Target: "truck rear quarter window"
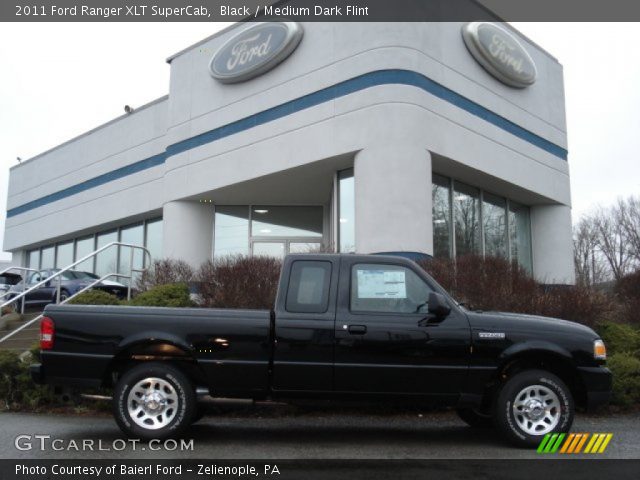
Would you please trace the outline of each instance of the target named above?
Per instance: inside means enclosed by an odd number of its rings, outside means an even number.
[[[322,313],[326,312],[328,308],[329,294],[332,265],[330,262],[322,261],[295,261],[292,265],[286,300],[286,311],[293,313]]]
[[[378,264],[358,264],[353,266],[352,271],[350,310],[356,312],[405,313],[422,313],[427,311],[428,307],[427,301],[431,288],[411,269],[401,266]]]

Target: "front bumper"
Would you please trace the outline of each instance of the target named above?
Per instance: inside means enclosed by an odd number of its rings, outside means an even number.
[[[578,371],[586,392],[586,409],[593,410],[608,404],[611,396],[612,386],[612,374],[608,368],[602,366],[598,367],[579,367]]]

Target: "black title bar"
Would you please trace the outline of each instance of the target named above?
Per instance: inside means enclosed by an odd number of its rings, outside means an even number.
[[[333,22],[338,21],[361,22],[408,21],[412,22],[437,21],[501,20],[508,21],[640,21],[640,2],[636,0],[363,0],[158,0],[151,1],[112,0],[10,0],[0,2],[0,22],[141,22],[174,22],[179,21],[210,22],[261,21],[283,17],[295,21]]]

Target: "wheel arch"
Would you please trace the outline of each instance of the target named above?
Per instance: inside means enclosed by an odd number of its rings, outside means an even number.
[[[516,345],[506,351],[500,356],[497,370],[493,383],[502,384],[514,375],[525,370],[538,369],[547,371],[559,377],[568,387],[577,405],[582,406],[586,405],[587,396],[585,386],[579,374],[572,356],[567,350],[550,342],[532,342],[528,344]]]
[[[193,349],[179,338],[160,332],[147,332],[134,335],[123,340],[119,345],[117,351],[105,372],[103,384],[107,386],[113,386],[122,373],[136,365],[146,362],[166,362],[181,370],[191,380],[195,386],[206,384],[205,376],[199,366]]]

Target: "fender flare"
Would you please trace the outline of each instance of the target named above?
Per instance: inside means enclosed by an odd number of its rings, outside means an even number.
[[[132,347],[140,345],[162,343],[170,344],[183,350],[184,352],[193,357],[194,352],[192,346],[188,344],[180,337],[160,331],[148,331],[134,334],[123,339],[118,345],[114,357],[115,358],[123,352]]]
[[[513,360],[526,355],[539,353],[538,354],[552,355],[561,358],[568,363],[574,368],[576,367],[573,357],[569,351],[553,342],[542,340],[533,340],[516,343],[510,346],[501,353],[498,358],[498,370],[501,371],[503,367]]]

